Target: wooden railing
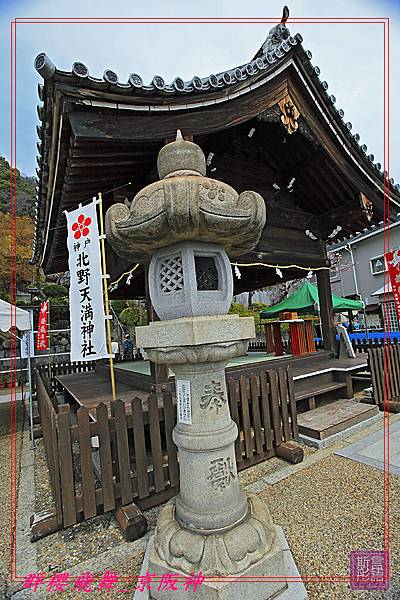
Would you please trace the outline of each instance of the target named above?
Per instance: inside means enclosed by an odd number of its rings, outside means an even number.
[[[45,374],[36,370],[37,399],[55,507],[51,512],[54,528],[68,527],[84,519],[133,503],[143,510],[165,502],[179,491],[179,465],[176,447],[171,437],[176,423],[176,405],[171,391],[164,391],[161,396],[150,394],[147,398],[147,413],[143,412],[141,399],[135,396],[129,404],[118,399],[112,406],[112,415],[108,414],[107,407],[101,403],[96,407],[94,416],[83,406],[74,413],[68,404],[54,405],[51,396],[51,385],[46,385]],[[232,419],[237,423],[239,433],[234,447],[239,471],[275,455],[277,449],[283,442],[298,438],[296,406],[293,390],[293,376],[290,368],[266,371],[260,370],[247,376],[230,376],[228,383],[228,396]],[[92,449],[92,439],[98,437],[98,449]],[[51,532],[51,526],[43,528],[47,534]]]
[[[396,343],[390,345],[386,345],[368,350],[368,363],[371,374],[373,395],[373,400],[381,409],[385,408],[395,412],[400,412],[400,346]]]
[[[55,504],[56,525],[61,528],[63,523],[60,483],[59,442],[57,432],[57,414],[56,409],[50,397],[49,390],[49,383],[43,380],[36,369],[35,376],[38,408],[41,424],[43,438],[46,457],[49,471],[49,475],[51,487]]]
[[[48,363],[37,366],[37,370],[46,386],[48,386],[48,392],[51,394],[58,390],[57,382],[53,378],[58,375],[70,374],[94,371],[96,366],[96,361],[85,361],[75,362],[63,361],[61,362]]]
[[[229,402],[232,419],[236,422],[239,430],[239,435],[235,443],[235,449],[238,471],[276,455],[276,447],[298,437],[296,404],[294,396],[292,368],[287,369],[271,370],[267,371],[260,369],[248,376],[242,376],[235,378],[236,374],[230,373],[228,378]]]

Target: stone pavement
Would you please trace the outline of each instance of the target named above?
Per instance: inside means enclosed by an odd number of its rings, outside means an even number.
[[[400,421],[393,423],[384,431],[383,428],[376,432],[370,434],[361,440],[335,452],[335,454],[384,470],[385,450],[389,450],[389,466],[391,475],[400,475],[400,444],[399,440],[400,426]],[[383,442],[386,438],[386,443]]]

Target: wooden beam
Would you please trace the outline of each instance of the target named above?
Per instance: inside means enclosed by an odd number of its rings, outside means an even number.
[[[133,541],[141,537],[146,533],[148,526],[146,518],[136,504],[132,502],[133,503],[123,506],[118,503],[114,511],[114,514],[123,532],[124,536],[127,541]]]
[[[54,533],[60,529],[60,527],[58,523],[56,509],[52,507],[51,509],[36,513],[30,517],[30,541],[33,542],[37,541],[50,534]]]
[[[278,446],[276,448],[276,455],[281,458],[282,458],[293,464],[301,463],[304,457],[304,453],[303,448],[292,443],[288,442],[283,442]]]
[[[292,229],[283,226],[279,227],[269,226],[267,217],[267,224],[263,231],[255,252],[262,252],[263,256],[260,262],[266,262],[278,265],[286,265],[295,264],[299,266],[314,268],[318,266],[325,266],[326,257],[321,252],[320,246],[318,242],[307,237],[304,230]]]
[[[130,139],[147,141],[162,140],[175,137],[178,128],[184,133],[189,131],[191,135],[206,134],[225,129],[244,122],[254,117],[279,101],[287,92],[286,74],[279,74],[269,82],[268,89],[263,85],[252,93],[240,96],[234,101],[221,104],[216,103],[207,108],[203,107],[192,109],[188,112],[180,111],[167,111],[160,114],[156,111],[152,112],[140,112],[140,118],[132,118],[132,111],[124,111],[122,103],[117,114],[113,111],[98,113],[91,111],[75,111],[70,113],[69,117],[74,135],[80,138],[105,140],[110,139]]]

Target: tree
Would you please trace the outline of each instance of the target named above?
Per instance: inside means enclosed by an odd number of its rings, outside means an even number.
[[[34,213],[35,195],[35,177],[26,177],[21,174],[18,169],[13,169],[13,182],[16,181],[16,208],[17,216],[28,215],[32,217]],[[8,213],[10,206],[10,166],[6,159],[0,156],[0,212]]]
[[[10,282],[10,267],[16,263],[16,271],[17,285],[33,281],[35,274],[35,267],[29,264],[32,253],[32,243],[34,227],[33,223],[30,217],[26,216],[16,216],[16,239],[14,239],[14,227],[10,228],[10,214],[0,213],[0,287],[2,291],[8,290]],[[11,251],[16,246],[16,257],[11,260]]]
[[[42,288],[43,293],[49,298],[59,298],[68,296],[68,290],[65,286],[54,283],[46,283]]]
[[[345,272],[352,268],[355,264],[351,262],[344,262],[344,255],[339,251],[328,251],[328,257],[330,261],[330,266],[331,270],[337,272],[335,273]]]
[[[147,312],[145,308],[138,306],[133,307],[128,307],[123,310],[122,311],[119,316],[120,321],[127,327],[134,327],[142,325],[147,325]]]

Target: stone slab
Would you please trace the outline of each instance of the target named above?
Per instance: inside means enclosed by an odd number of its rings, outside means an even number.
[[[352,400],[342,399],[330,403],[304,413],[298,414],[298,424],[300,433],[316,439],[324,439],[349,427],[367,419],[372,416],[378,413],[378,407],[364,404]]]
[[[360,441],[345,448],[339,450],[334,454],[365,464],[375,467],[383,471],[385,467],[384,462],[384,435],[389,436],[389,470],[392,475],[400,475],[400,444],[399,440],[400,428],[400,420],[390,425],[389,430],[385,432],[383,428],[380,431],[370,434]]]
[[[318,449],[327,447],[345,438],[358,431],[368,427],[380,420],[382,417],[380,413],[378,413],[368,419],[356,424],[349,427],[339,432],[329,436],[323,439],[319,439],[313,438],[304,434],[299,434],[299,440],[307,445]]]
[[[272,596],[271,600],[307,600],[308,596],[306,590],[284,534],[283,528],[279,526],[275,526],[281,546],[283,550],[283,554],[285,567],[285,575],[288,579],[286,589],[276,595]],[[154,539],[154,535],[149,541],[144,558],[141,570],[139,575],[144,575],[148,570],[149,558],[153,547]],[[133,596],[133,600],[150,600],[149,589],[143,592],[135,591]],[[252,599],[251,588],[249,587],[249,592],[246,596],[241,595],[239,600]],[[232,600],[236,600],[236,595],[232,594]],[[197,593],[193,595],[194,600],[197,596]],[[185,598],[190,596],[185,593]],[[269,600],[267,595],[264,600]],[[176,599],[179,600],[178,594]],[[253,584],[249,582],[249,586]]]
[[[135,332],[137,345],[144,348],[163,348],[181,346],[192,346],[217,343],[227,343],[240,340],[253,339],[255,335],[254,317],[240,317],[236,315],[217,315],[219,316],[191,317],[151,322],[149,326],[136,327]]]

